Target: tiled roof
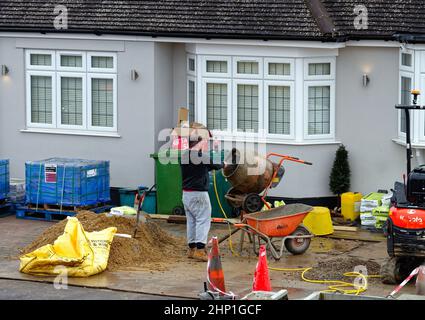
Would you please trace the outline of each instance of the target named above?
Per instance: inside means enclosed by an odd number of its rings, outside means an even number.
[[[349,37],[362,38],[390,39],[395,33],[425,33],[425,11],[424,0],[249,0],[165,0],[149,1],[139,0],[129,1],[107,0],[58,0],[52,1],[30,0],[0,0],[0,31],[75,32],[133,34],[159,36],[250,38],[273,39],[341,40]],[[55,30],[53,23],[56,15],[53,10],[58,5],[65,5],[68,10],[68,30]],[[365,5],[368,10],[368,29],[356,29],[353,22],[355,17],[354,8],[358,4]]]
[[[29,0],[0,0],[0,29],[19,30],[26,30],[33,29],[37,30],[54,31],[53,22],[55,16],[53,12],[55,5],[62,4],[67,7],[69,15],[68,21],[69,31],[104,32],[151,34],[156,34],[213,36],[244,37],[314,38],[322,35],[304,0],[191,0],[121,1],[113,0],[105,1],[95,0],[51,1]]]

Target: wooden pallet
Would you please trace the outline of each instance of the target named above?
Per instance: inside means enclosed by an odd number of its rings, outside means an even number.
[[[29,220],[52,221],[60,221],[66,219],[67,217],[74,216],[81,210],[88,210],[97,213],[102,213],[110,210],[113,207],[109,205],[101,205],[96,207],[80,209],[83,207],[76,207],[76,210],[62,210],[62,211],[55,209],[51,210],[42,208],[37,209],[29,206],[18,206],[16,209],[16,218]]]
[[[56,211],[63,212],[61,211],[69,212],[73,212],[85,210],[91,210],[100,207],[107,206],[107,204],[105,203],[99,203],[94,205],[80,206],[61,205],[57,204],[35,204],[31,203],[27,205],[29,209],[39,210],[52,211]]]

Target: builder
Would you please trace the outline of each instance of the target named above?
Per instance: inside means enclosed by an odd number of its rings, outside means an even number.
[[[183,152],[181,159],[182,182],[183,194],[183,201],[185,212],[187,219],[187,241],[189,248],[188,257],[200,261],[208,261],[206,246],[211,223],[211,205],[208,192],[209,186],[209,171],[222,169],[226,164],[222,163],[214,164],[212,160],[209,156],[208,147],[211,134],[204,126],[191,130],[189,138],[189,150]]]

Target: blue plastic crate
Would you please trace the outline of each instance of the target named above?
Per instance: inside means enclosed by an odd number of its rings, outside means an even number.
[[[9,160],[0,160],[0,200],[3,200],[7,198],[9,193]]]
[[[32,204],[44,204],[70,206],[81,206],[96,205],[100,203],[105,203],[110,201],[110,182],[109,161],[102,161],[78,159],[55,158],[45,160],[26,162],[26,202]]]

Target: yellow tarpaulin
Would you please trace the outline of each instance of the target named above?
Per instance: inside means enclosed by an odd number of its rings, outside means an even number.
[[[113,227],[97,232],[85,232],[80,222],[74,217],[68,217],[63,235],[59,236],[53,245],[46,245],[30,253],[20,257],[20,272],[36,275],[56,275],[63,274],[64,268],[68,277],[87,277],[101,272],[105,270],[107,266],[110,250],[110,246],[117,229]]]

